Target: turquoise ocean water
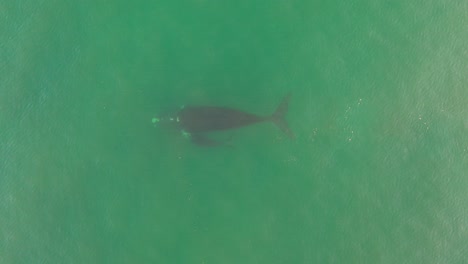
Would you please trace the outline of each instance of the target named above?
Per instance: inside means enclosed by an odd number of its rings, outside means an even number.
[[[468,263],[468,30],[468,1],[284,1],[113,1],[5,0],[0,5],[0,263],[430,263]],[[271,114],[286,93],[292,93],[287,119],[297,138],[290,141],[273,124],[260,124],[218,136],[232,139],[232,147],[198,148],[179,135],[151,125],[153,115],[188,104],[229,106],[259,114]]]

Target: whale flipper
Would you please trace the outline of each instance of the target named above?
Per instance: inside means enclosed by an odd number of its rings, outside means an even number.
[[[219,146],[225,144],[225,142],[217,141],[210,138],[203,134],[197,133],[191,135],[191,141],[197,145],[206,147],[210,147]]]

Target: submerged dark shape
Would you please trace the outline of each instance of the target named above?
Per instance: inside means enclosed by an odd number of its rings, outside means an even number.
[[[198,145],[209,146],[215,146],[221,143],[205,137],[205,133],[216,131],[232,129],[238,128],[262,122],[273,122],[287,135],[291,138],[294,138],[294,134],[289,128],[286,122],[285,118],[288,108],[289,100],[291,95],[289,93],[282,101],[273,114],[269,116],[261,116],[226,107],[206,106],[187,106],[178,111],[176,117],[162,118],[153,118],[153,123],[166,121],[175,125],[182,130],[185,135],[189,135],[192,141]]]

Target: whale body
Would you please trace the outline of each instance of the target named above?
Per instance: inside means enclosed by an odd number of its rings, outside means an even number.
[[[287,94],[283,99],[273,114],[266,116],[262,116],[227,107],[211,106],[187,106],[178,111],[174,117],[166,118],[153,118],[153,123],[166,121],[174,124],[186,134],[190,136],[193,143],[204,146],[214,146],[220,143],[206,137],[206,134],[210,132],[226,130],[240,128],[262,122],[272,122],[278,126],[289,138],[295,138],[294,134],[289,127],[285,119],[291,95]]]

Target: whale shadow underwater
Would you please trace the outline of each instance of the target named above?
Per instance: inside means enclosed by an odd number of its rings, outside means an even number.
[[[288,93],[282,100],[272,115],[262,116],[227,107],[213,106],[185,106],[175,113],[167,116],[157,116],[152,119],[152,123],[177,129],[185,136],[189,138],[194,144],[201,146],[216,146],[224,144],[225,142],[212,139],[207,135],[211,132],[235,129],[264,122],[272,122],[285,134],[290,138],[295,138],[294,134],[289,127],[285,118],[288,108],[291,93]]]

